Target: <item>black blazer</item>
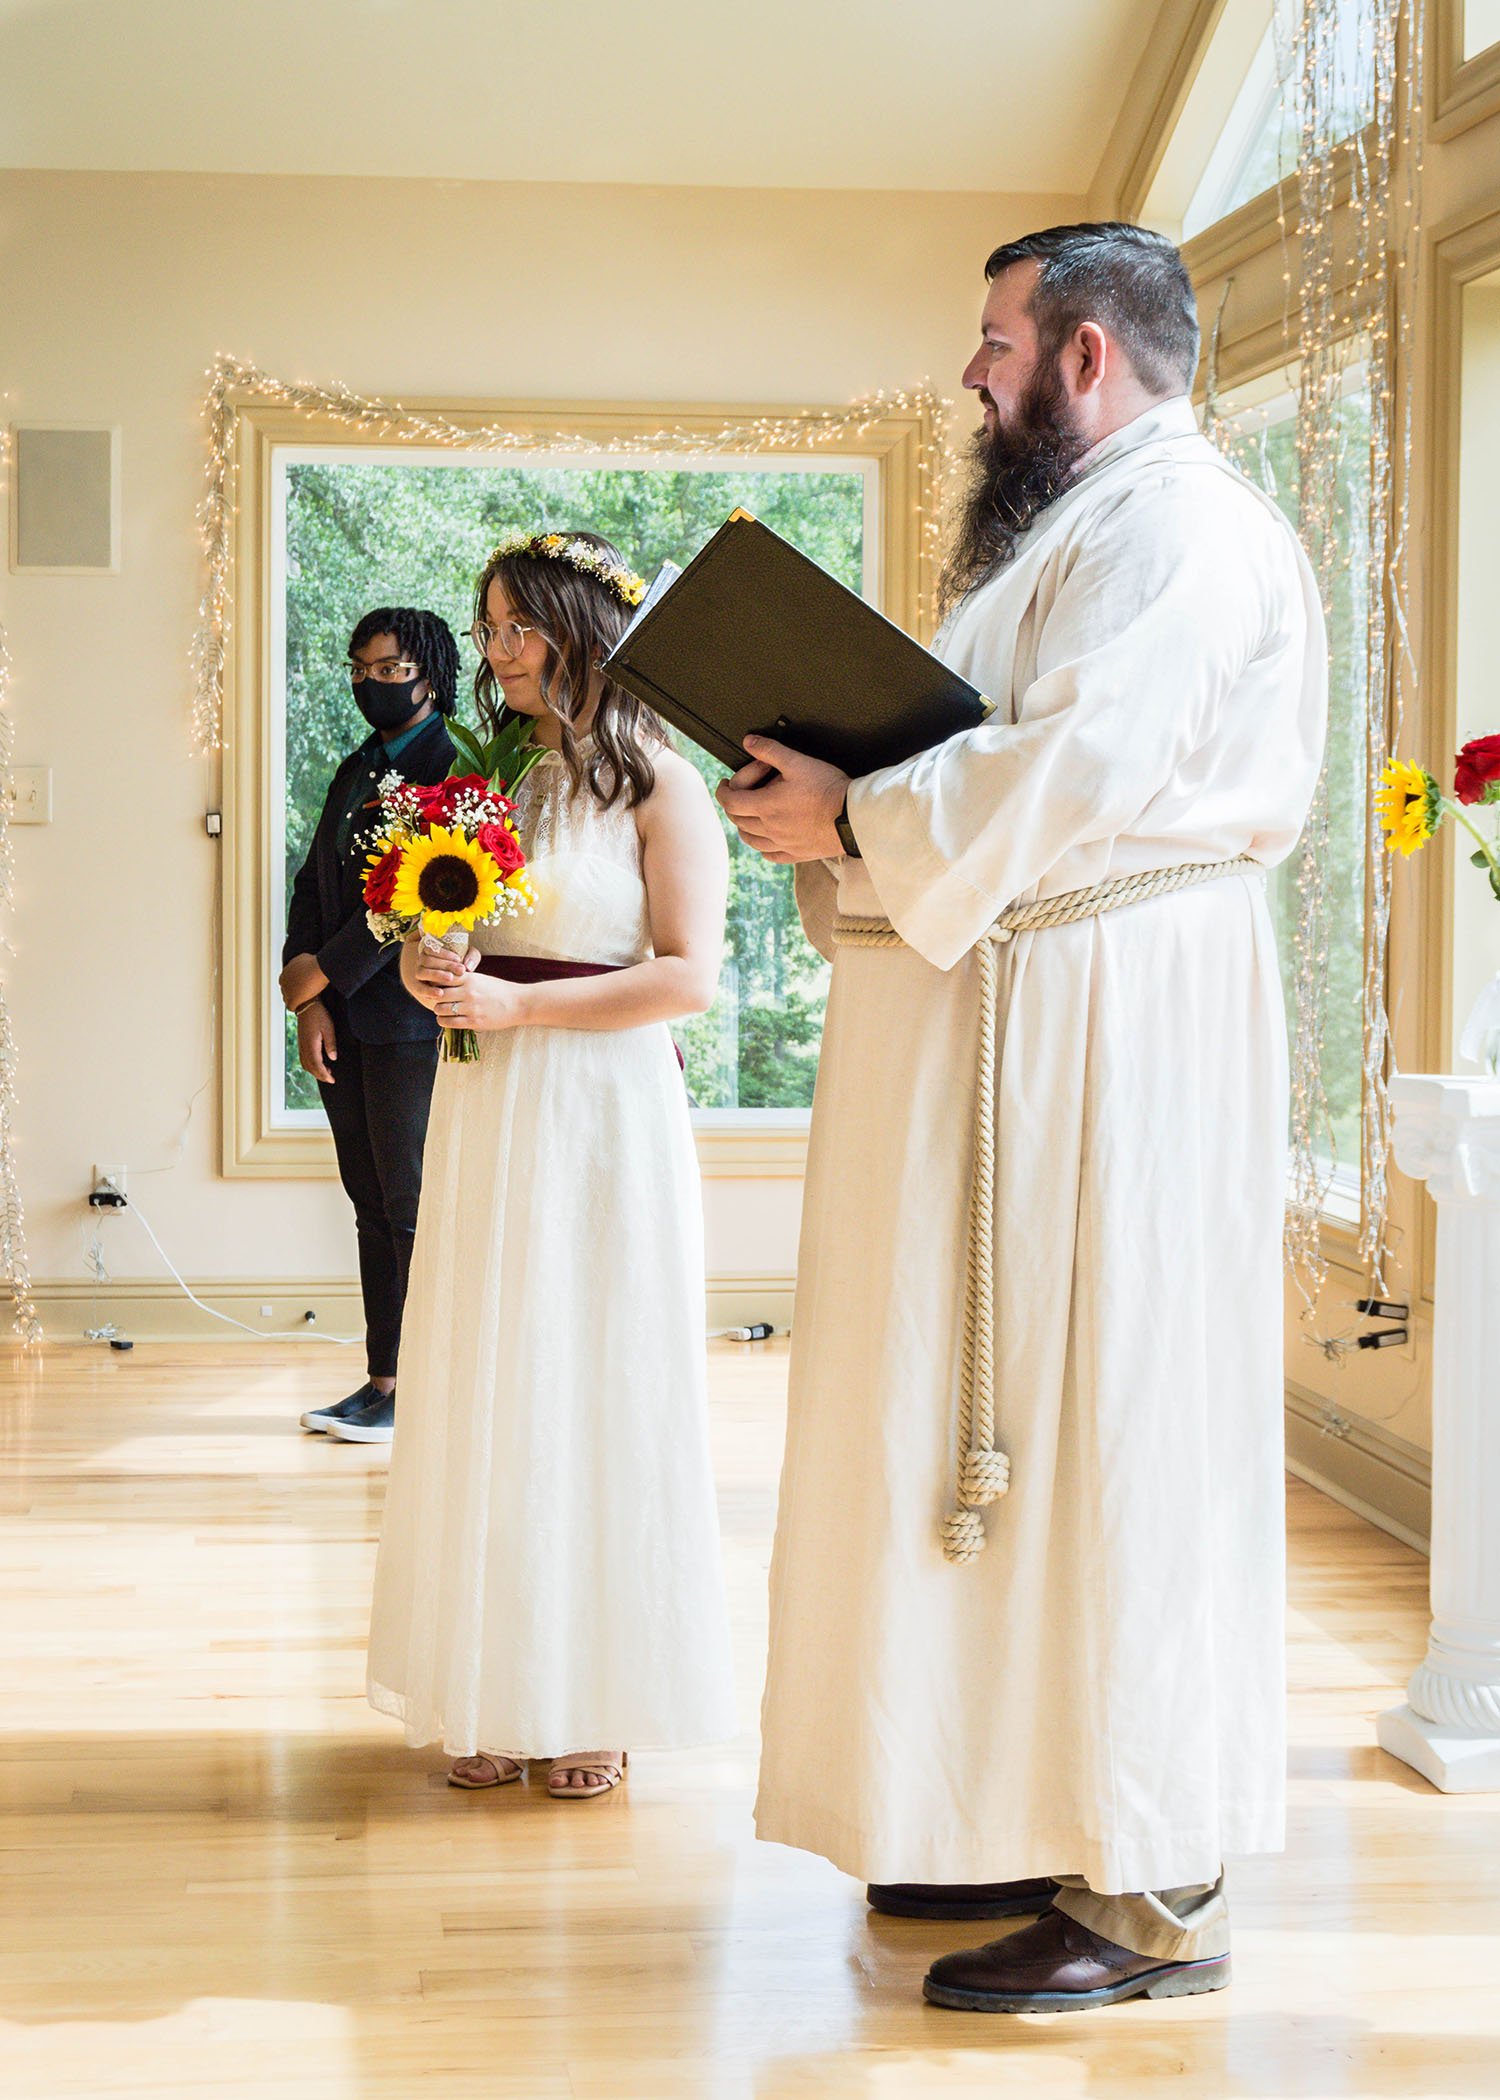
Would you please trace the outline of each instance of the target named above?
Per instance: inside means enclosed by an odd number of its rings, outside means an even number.
[[[298,954],[313,953],[327,977],[343,1017],[357,1040],[376,1043],[432,1039],[438,1027],[430,1012],[409,996],[399,977],[399,946],[379,944],[368,929],[362,891],[366,854],[358,839],[370,829],[378,811],[354,825],[349,849],[341,859],[337,850],[336,830],[359,771],[368,775],[368,799],[375,799],[377,781],[393,767],[384,761],[384,743],[375,733],[342,763],[332,781],[306,859],[293,881],[282,966]],[[418,784],[434,784],[448,776],[455,755],[444,716],[435,713],[394,763],[394,769]]]

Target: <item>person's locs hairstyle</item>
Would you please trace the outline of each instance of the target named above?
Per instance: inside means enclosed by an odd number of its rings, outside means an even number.
[[[1179,251],[1164,235],[1128,222],[1099,222],[1053,227],[999,246],[989,256],[984,272],[989,281],[1020,261],[1035,260],[1040,272],[1029,302],[1043,356],[1055,356],[1082,322],[1093,321],[1117,339],[1144,389],[1162,398],[1191,390],[1197,367],[1200,339],[1195,294]]]
[[[421,666],[421,673],[431,687],[435,707],[443,714],[452,714],[456,701],[458,655],[455,637],[445,621],[429,611],[407,607],[386,607],[373,610],[359,620],[349,640],[350,653],[365,646],[379,634],[392,633],[403,656]]]
[[[563,756],[574,788],[585,782],[597,801],[607,808],[622,798],[632,809],[652,793],[656,777],[650,751],[665,747],[668,738],[658,716],[634,696],[605,676],[590,732],[594,747],[585,756],[574,724],[587,707],[591,674],[619,639],[633,614],[609,585],[562,562],[520,554],[491,560],[478,578],[475,597],[475,622],[485,621],[488,586],[497,577],[522,623],[533,627],[547,644],[549,659],[541,680],[544,702],[560,724]],[[482,655],[473,684],[480,720],[492,734],[504,719],[503,693],[489,661]],[[628,566],[611,542],[589,531],[568,531],[567,539],[592,545],[622,569]]]

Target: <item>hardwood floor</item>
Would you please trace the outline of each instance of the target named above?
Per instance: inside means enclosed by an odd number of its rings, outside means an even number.
[[[1232,1869],[1237,1981],[1227,1994],[1046,2020],[960,2015],[923,2007],[919,1981],[931,1955],[987,1931],[868,1917],[858,1888],[824,1863],[752,1840],[753,1734],[720,1751],[633,1757],[627,1788],[599,1804],[553,1804],[537,1782],[477,1795],[447,1789],[441,1752],[412,1753],[362,1699],[363,1641],[386,1453],[301,1434],[298,1412],[347,1389],[359,1367],[331,1348],[62,1348],[0,1365],[0,1885],[0,2090],[11,2100],[107,2095],[504,2100],[961,2100],[970,2094],[1378,2097],[1500,2095],[1500,1796],[1445,1798],[1374,1746],[1373,1715],[1396,1698],[1425,1638],[1425,1562],[1308,1489],[1292,1484],[1292,1821],[1288,1855]],[[780,1343],[713,1349],[714,1422],[746,1722],[755,1714],[786,1358]]]

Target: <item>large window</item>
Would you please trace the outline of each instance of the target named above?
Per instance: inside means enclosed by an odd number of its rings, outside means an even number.
[[[1226,0],[1143,210],[1144,219],[1180,239],[1192,237],[1270,189],[1295,169],[1302,132],[1302,83],[1293,43],[1301,0]],[[1331,38],[1321,64],[1334,139],[1357,133],[1373,116],[1375,69],[1373,0],[1338,0]]]
[[[1363,367],[1349,367],[1337,410],[1339,445],[1335,526],[1339,545],[1329,624],[1328,829],[1325,851],[1330,913],[1321,1068],[1330,1124],[1325,1134],[1332,1177],[1330,1208],[1358,1215],[1367,831],[1365,724],[1369,599],[1370,399]],[[1300,510],[1295,403],[1281,383],[1268,399],[1261,388],[1228,399],[1223,435],[1237,464],[1271,496],[1295,526]],[[1272,873],[1270,891],[1286,994],[1291,1011],[1298,905],[1295,857]]]
[[[926,395],[893,397],[852,414],[840,408],[500,404],[390,410],[378,433],[356,431],[339,408],[283,399],[274,384],[234,403],[230,437],[236,488],[230,550],[232,617],[225,684],[221,1172],[236,1178],[334,1177],[337,1168],[327,1127],[293,1060],[276,987],[288,885],[336,763],[366,735],[341,669],[352,624],[374,604],[404,600],[428,606],[466,633],[475,579],[499,533],[518,524],[588,523],[610,534],[647,574],[665,557],[686,561],[736,505],[753,510],[919,638],[927,636],[933,560],[926,527],[937,458],[935,406]],[[714,1010],[682,1027],[701,1171],[710,1177],[800,1176],[828,972],[800,935],[788,871],[769,867],[734,846],[727,966]],[[431,440],[421,425],[430,413],[453,435]],[[690,753],[710,782],[721,769]]]
[[[745,506],[856,590],[865,590],[873,543],[874,463],[848,459],[814,465],[622,463],[514,464],[474,455],[283,447],[277,451],[272,484],[271,749],[279,904],[305,854],[334,767],[369,733],[352,700],[343,666],[350,629],[365,609],[384,603],[415,604],[439,612],[461,637],[460,717],[472,720],[474,652],[467,639],[474,581],[493,542],[511,526],[585,526],[608,535],[648,577],[665,558],[684,564],[737,505]],[[806,1110],[811,1101],[829,968],[802,938],[788,871],[746,850],[725,822],[732,857],[725,968],[714,1006],[679,1027],[691,1100],[709,1114]],[[272,1125],[290,1129],[323,1121],[316,1088],[297,1063],[294,1028],[274,1011]],[[725,776],[717,763],[680,738],[676,741],[712,786]]]

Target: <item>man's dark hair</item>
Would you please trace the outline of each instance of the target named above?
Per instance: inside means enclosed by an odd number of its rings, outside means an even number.
[[[383,632],[393,635],[404,659],[420,664],[422,674],[431,686],[434,705],[442,714],[451,714],[455,707],[458,664],[457,646],[454,635],[444,620],[429,611],[407,607],[388,607],[372,610],[360,619],[350,639],[350,652],[365,646]]]
[[[1176,247],[1162,235],[1122,221],[1057,226],[996,247],[985,267],[991,281],[1007,268],[1028,259],[1040,263],[1040,273],[1029,303],[1044,357],[1055,356],[1080,324],[1090,320],[1107,329],[1123,347],[1142,386],[1161,397],[1191,389],[1199,356],[1199,328],[1192,284]]]

